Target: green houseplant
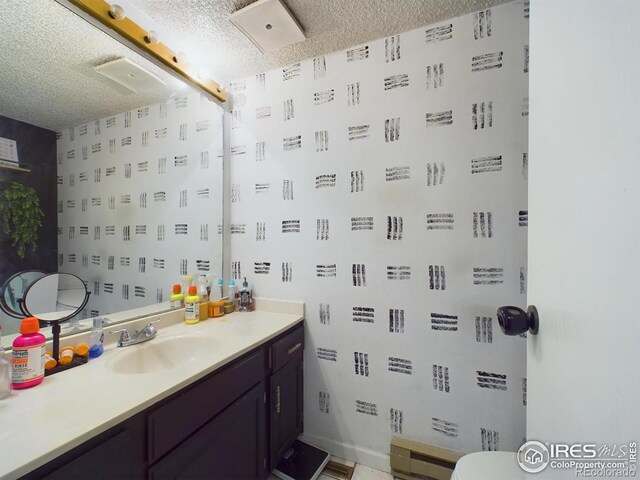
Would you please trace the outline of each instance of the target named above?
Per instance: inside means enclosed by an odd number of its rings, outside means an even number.
[[[13,247],[20,258],[24,258],[28,248],[34,253],[37,246],[38,230],[42,225],[42,218],[44,214],[40,207],[40,201],[35,189],[16,182],[12,183],[0,193],[0,221],[3,233],[11,238]]]

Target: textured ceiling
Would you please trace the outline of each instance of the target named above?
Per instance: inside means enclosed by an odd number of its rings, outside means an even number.
[[[228,20],[228,16],[235,11],[251,3],[251,0],[125,0],[152,18],[159,30],[171,38],[171,47],[187,52],[190,62],[196,62],[204,67],[219,83],[226,85],[229,81],[312,57],[340,50],[376,39],[472,12],[490,6],[506,2],[503,0],[283,0],[304,29],[307,40],[264,55],[238,30]]]
[[[172,92],[187,89],[185,85],[52,0],[2,0],[2,13],[0,17],[0,49],[3,53],[0,69],[0,114],[51,130],[57,130],[166,99]],[[94,66],[122,56],[126,57],[160,77],[167,84],[136,95],[93,71]]]
[[[52,0],[2,0],[2,14],[0,18],[0,46],[3,56],[0,72],[0,114],[46,128],[56,130],[163,100],[175,92],[187,91],[188,87]],[[284,0],[287,5],[304,29],[308,40],[264,55],[239,31],[228,20],[229,14],[253,2],[248,0],[114,0],[130,11],[131,17],[143,27],[160,31],[161,40],[177,52],[186,52],[188,61],[223,85],[235,79],[292,63],[304,59],[340,50],[375,39],[437,22],[501,3],[506,0]],[[94,72],[93,66],[123,55],[163,79],[167,85],[150,91],[134,94]]]

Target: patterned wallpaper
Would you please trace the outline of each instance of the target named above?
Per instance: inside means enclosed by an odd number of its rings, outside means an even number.
[[[285,67],[231,82],[235,108],[231,113],[231,267],[234,278],[247,276],[259,296],[305,300],[307,311],[307,345],[305,355],[305,431],[308,438],[338,454],[388,468],[389,437],[398,435],[460,451],[517,449],[525,434],[526,374],[526,341],[502,335],[494,312],[503,304],[526,305],[528,50],[528,3],[518,1]]]
[[[137,109],[64,130],[58,134],[58,271],[74,273],[86,281],[91,294],[86,314],[91,316],[130,309],[168,299],[172,283],[178,282],[181,274],[210,273],[220,276],[222,269],[222,109],[199,94],[172,97],[163,103]]]

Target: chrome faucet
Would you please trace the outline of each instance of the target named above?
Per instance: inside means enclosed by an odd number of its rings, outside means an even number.
[[[160,319],[150,322],[142,329],[131,334],[125,329],[121,329],[111,332],[112,334],[121,333],[117,346],[120,347],[125,347],[145,342],[155,338],[158,332],[156,328],[152,324],[159,322]]]

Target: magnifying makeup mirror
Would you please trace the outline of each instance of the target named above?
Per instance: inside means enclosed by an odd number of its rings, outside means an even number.
[[[38,318],[43,323],[50,324],[54,322],[63,322],[78,314],[86,304],[89,294],[83,281],[75,275],[66,273],[54,273],[43,276],[29,285],[24,295],[23,308],[28,315]]]
[[[45,276],[46,272],[39,270],[26,270],[17,273],[8,278],[4,284],[0,293],[0,309],[8,315],[14,318],[23,318],[25,315],[21,307],[26,291],[31,284],[37,280]]]
[[[51,325],[53,338],[52,354],[55,359],[59,360],[59,353],[60,323],[67,321],[81,312],[87,304],[90,295],[84,282],[75,275],[67,273],[53,273],[45,275],[33,282],[27,287],[23,300],[20,305],[25,315],[38,318],[41,325]],[[66,365],[59,365],[53,369],[46,371],[45,376],[85,363],[86,359],[74,357],[74,361]]]

